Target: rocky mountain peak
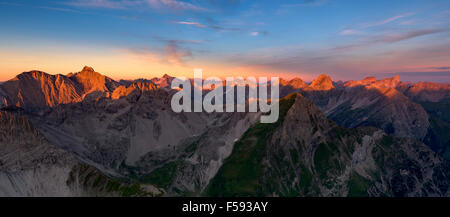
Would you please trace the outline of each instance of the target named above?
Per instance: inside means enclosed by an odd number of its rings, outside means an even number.
[[[81,77],[80,76],[89,78],[90,77],[91,79],[95,79],[97,77],[106,77],[97,72],[91,67],[87,66],[85,66],[82,70],[74,75],[75,76]]]
[[[281,86],[288,86],[295,89],[299,89],[309,86],[301,79],[296,77],[290,80],[286,80],[282,78],[279,79],[279,82]]]
[[[80,100],[79,99],[79,89],[75,86],[74,82],[64,75],[52,75],[39,71],[32,71],[28,72],[25,72],[2,84],[0,88],[3,90],[2,102],[2,106],[14,106],[26,109],[32,109],[51,107],[63,103],[68,103]]]
[[[301,128],[306,129],[312,129],[315,127],[317,128],[320,124],[320,128],[324,129],[333,126],[335,124],[328,120],[318,107],[306,98],[300,93],[296,93],[291,97],[295,97],[295,101],[287,114],[286,119],[287,122],[291,122],[297,124],[299,131]]]
[[[18,75],[13,79],[11,80],[27,79],[36,80],[40,80],[45,78],[51,76],[51,75],[41,71],[35,70],[31,70],[33,71],[25,72],[24,72]]]
[[[165,87],[170,87],[172,82],[174,78],[174,77],[167,75],[169,74],[165,74],[160,78],[154,77],[156,78],[151,79],[151,83],[152,82],[160,87],[164,88]]]
[[[164,74],[162,77],[162,78],[167,79],[173,78],[174,77],[167,75],[169,74]]]
[[[125,96],[128,96],[134,92],[140,93],[148,91],[156,90],[158,88],[153,82],[149,81],[134,81],[133,83],[128,86],[122,85],[118,87],[112,92],[111,97],[113,99],[118,99]]]
[[[312,82],[309,86],[311,89],[316,90],[327,90],[334,89],[333,83],[331,78],[327,75],[326,74],[322,74],[312,81]]]
[[[157,89],[156,85],[151,82],[134,82],[131,86],[131,87],[144,91],[154,90]]]
[[[352,80],[345,82],[344,86],[347,87],[364,86],[372,88],[381,89],[390,88],[394,88],[398,87],[401,83],[400,77],[397,74],[395,77],[378,80],[377,79],[376,77],[367,77],[360,81],[356,81]]]
[[[95,71],[92,67],[86,66],[82,69],[82,72],[95,72]]]
[[[399,75],[395,75],[394,77],[390,78],[386,78],[381,80],[376,83],[377,86],[385,88],[393,88],[397,87],[400,83],[401,81]]]
[[[414,84],[407,88],[404,92],[407,96],[415,98],[417,100],[421,101],[438,102],[447,98],[450,98],[450,87],[448,84],[444,84],[429,82],[419,82]]]
[[[289,85],[289,81],[286,80],[282,78],[279,79],[279,84],[283,86]]]
[[[85,66],[81,71],[71,76],[70,77],[78,83],[82,87],[84,94],[88,94],[93,92],[95,91],[106,92],[113,91],[119,84],[113,80],[97,72],[91,67]]]
[[[367,77],[362,80],[364,82],[369,82],[367,83],[371,82],[374,82],[378,79],[376,77],[372,76],[368,77]]]
[[[308,86],[302,79],[298,78],[294,78],[287,83],[294,88],[298,89],[303,88],[307,86]]]
[[[398,82],[400,81],[400,79],[399,75],[395,75],[394,78],[395,81]]]

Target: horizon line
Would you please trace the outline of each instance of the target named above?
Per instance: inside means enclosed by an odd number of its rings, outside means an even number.
[[[178,76],[173,76],[168,73],[163,73],[163,75],[159,77],[158,76],[154,76],[150,78],[148,77],[139,77],[130,79],[124,78],[114,78],[107,75],[107,73],[103,73],[95,70],[92,66],[84,66],[81,71],[69,72],[65,74],[59,73],[51,73],[36,69],[21,72],[17,74],[13,77],[9,79],[5,80],[0,80],[0,83],[4,83],[13,79],[19,75],[25,73],[33,72],[35,71],[42,72],[49,75],[58,75],[67,76],[72,73],[77,73],[82,72],[85,67],[91,68],[95,72],[99,74],[109,78],[117,82],[122,81],[135,81],[141,79],[150,80],[156,78],[161,78],[166,75],[175,78]],[[305,80],[298,76],[294,76],[289,79],[285,79],[285,77],[278,76],[280,80],[282,79],[286,81],[290,81],[294,79],[300,79],[306,83],[314,81],[318,76],[323,75],[329,76],[331,80],[336,83],[338,82],[361,81],[367,78],[374,77],[378,80],[393,78],[396,76],[400,76],[402,74],[411,73],[411,76],[414,76],[414,74],[419,72],[407,72],[385,73],[381,73],[377,75],[383,75],[380,77],[374,74],[370,74],[366,75],[363,79],[359,80],[347,79],[349,80],[338,79],[340,80],[335,80],[327,73],[320,72],[322,73],[315,73],[318,75],[312,80]],[[444,84],[450,85],[450,82],[446,81],[441,82],[425,81],[419,81],[415,82],[406,80],[404,81],[400,79],[401,82],[410,83],[428,82],[433,83]],[[221,79],[224,79],[228,77],[245,77],[243,76],[228,76],[224,77],[218,76],[205,76],[208,77],[217,77]],[[450,71],[431,71],[428,73],[448,73],[450,76]],[[248,77],[270,77],[268,76],[245,76]],[[193,77],[189,77],[181,76],[190,79],[194,79]],[[198,68],[192,68],[192,72],[193,71]],[[272,76],[275,77],[277,76]]]

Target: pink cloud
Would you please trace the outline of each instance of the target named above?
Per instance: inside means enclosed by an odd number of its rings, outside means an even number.
[[[348,29],[342,31],[338,34],[346,36],[353,35],[360,35],[364,33],[358,30]]]
[[[180,21],[178,22],[174,22],[178,24],[189,25],[193,25],[200,28],[205,28],[208,26],[195,22]]]

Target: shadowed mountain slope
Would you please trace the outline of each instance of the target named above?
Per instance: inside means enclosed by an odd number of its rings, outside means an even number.
[[[3,147],[0,157],[1,168],[0,195],[62,195],[153,196],[157,195],[272,196],[448,196],[448,163],[435,153],[448,158],[450,127],[444,116],[447,112],[445,86],[429,89],[429,84],[419,88],[403,82],[397,77],[386,79],[367,78],[361,81],[333,82],[327,75],[321,75],[309,85],[300,79],[280,80],[282,95],[301,91],[282,100],[279,122],[272,124],[258,124],[260,113],[174,113],[170,106],[171,97],[177,91],[169,89],[173,78],[167,75],[149,80],[142,79],[117,82],[96,72],[91,67],[86,67],[80,72],[67,75],[51,75],[37,71],[22,73],[15,78],[0,85],[0,106],[4,113],[1,132],[5,135],[0,143]],[[51,185],[41,191],[36,189],[46,178]],[[432,150],[419,141],[425,142]]]
[[[158,189],[150,185],[131,184],[125,180],[117,180],[103,174],[99,170],[80,160],[72,153],[64,150],[57,146],[50,144],[28,120],[26,117],[16,113],[4,112],[0,112],[0,195],[3,196],[145,196],[155,196],[161,193]]]
[[[375,128],[366,128],[346,129],[338,126],[323,115],[318,108],[301,95],[294,94],[287,97],[281,102],[282,117],[276,125],[258,124],[250,128],[236,144],[231,155],[225,160],[223,165],[209,185],[205,194],[211,196],[442,196],[450,194],[449,185],[450,166],[448,162],[443,160],[424,144],[410,139],[402,139],[394,138]]]

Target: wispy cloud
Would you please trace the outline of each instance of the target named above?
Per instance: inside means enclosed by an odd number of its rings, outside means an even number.
[[[76,1],[71,1],[64,4],[76,7],[91,8],[97,8],[118,9],[125,9],[131,6],[135,6],[139,4],[142,4],[144,2],[141,0],[133,0],[135,1],[129,0],[120,0],[116,1],[110,0],[74,0]]]
[[[217,24],[218,23],[213,24],[209,24],[209,25],[191,21],[176,21],[175,24],[185,25],[190,26],[194,26],[200,28],[208,28],[216,31],[223,32],[242,32],[251,36],[266,36],[270,33],[269,32],[265,30],[254,30],[251,28],[246,28],[238,27],[240,28],[234,27],[228,27]]]
[[[375,22],[364,23],[358,24],[356,26],[363,29],[380,26],[392,23],[401,19],[413,16],[416,13],[411,12],[409,13],[407,13],[401,14],[387,18],[386,19]]]
[[[437,67],[430,67],[430,69],[437,70],[450,70],[450,66],[441,66]]]
[[[250,35],[253,36],[258,36],[263,35],[264,36],[268,35],[268,32],[266,31],[254,31],[250,32]]]
[[[429,35],[447,31],[447,29],[418,29],[416,30],[411,30],[392,33],[380,34],[373,36],[366,37],[361,39],[357,42],[350,44],[338,46],[334,47],[333,50],[348,51],[356,49],[384,43],[393,43],[411,39],[427,35]]]
[[[180,21],[174,23],[186,25],[191,25],[201,28],[205,28],[208,26],[199,23],[197,22]]]
[[[150,37],[161,45],[150,48],[148,47],[137,47],[121,50],[122,52],[127,54],[132,57],[146,62],[153,62],[161,64],[173,65],[180,66],[186,66],[188,61],[194,59],[194,52],[191,46],[204,43],[207,41],[205,40],[198,40],[176,39],[171,39],[159,36]]]
[[[68,8],[56,7],[40,6],[38,8],[50,10],[57,11],[66,12],[81,13],[83,12],[76,10]]]
[[[401,78],[402,76],[409,77],[426,77],[430,76],[437,77],[444,77],[448,80],[450,80],[450,71],[427,71],[423,72],[415,71],[413,72],[402,72],[388,73],[384,73],[381,75],[390,76],[399,75]],[[440,81],[442,81],[441,79]]]
[[[416,13],[405,13],[407,14],[403,14],[388,18],[372,25],[376,26],[381,25],[382,25],[394,22],[394,21],[404,18],[414,15]]]
[[[438,33],[445,31],[447,31],[444,29],[417,29],[419,30],[414,30],[396,33],[390,34],[382,35],[375,37],[371,40],[375,43],[382,42],[390,43],[397,42],[414,38],[427,35]]]
[[[346,36],[353,35],[362,35],[363,33],[362,31],[350,29],[347,29],[342,31],[338,34]]]
[[[211,10],[191,3],[185,2],[178,0],[146,0],[146,1],[151,7],[156,8],[168,8],[172,10],[175,10],[180,11],[178,10],[187,11],[197,11],[210,12]]]
[[[173,41],[169,43],[161,49],[141,48],[143,47],[135,48],[131,48],[119,50],[122,53],[126,54],[135,59],[149,63],[168,64],[166,65],[186,66],[186,61],[193,58],[193,52],[189,49],[180,47],[180,45]]]
[[[210,12],[211,10],[194,4],[192,3],[186,2],[179,0],[74,0],[64,4],[76,7],[95,8],[118,9],[127,9],[139,6],[141,7],[143,6],[149,8],[159,9],[173,11],[191,11],[206,12]]]
[[[186,59],[189,59],[193,57],[192,51],[191,50],[186,48],[182,48],[178,43],[174,41],[170,41],[165,47],[164,49],[166,60],[169,64],[179,65],[183,65],[184,64]]]
[[[41,9],[51,10],[56,11],[66,12],[83,13],[80,11],[69,8],[60,7],[42,6],[38,6],[28,5],[16,3],[4,2],[0,2],[0,5],[14,6],[21,7],[29,7]]]
[[[208,28],[219,31],[226,32],[237,31],[241,31],[244,29],[232,27],[227,27],[216,24],[214,24],[208,25],[197,22],[187,21],[176,21],[175,24],[187,25],[194,26],[200,28]]]
[[[362,23],[350,26],[339,32],[339,35],[345,36],[360,35],[364,34],[367,30],[372,28],[381,26],[392,23],[401,19],[409,17],[415,15],[415,13],[410,12],[412,13],[407,13],[398,15],[391,17],[385,19],[377,22],[370,22]],[[398,24],[402,25],[411,25],[412,21],[410,19],[408,24],[407,20],[400,23]]]

